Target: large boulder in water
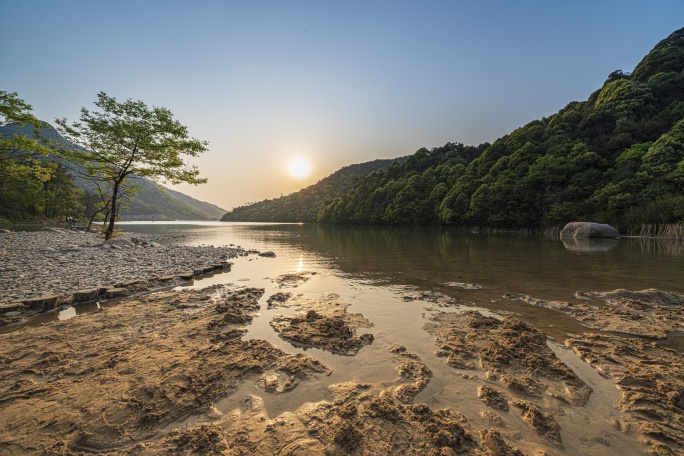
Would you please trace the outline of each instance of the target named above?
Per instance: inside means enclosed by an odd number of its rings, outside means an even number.
[[[560,234],[561,237],[590,238],[614,238],[619,236],[619,231],[615,228],[609,225],[590,222],[569,222],[563,229]]]

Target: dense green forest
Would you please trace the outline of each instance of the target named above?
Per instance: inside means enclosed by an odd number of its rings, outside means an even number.
[[[394,161],[390,159],[379,159],[369,162],[346,166],[315,184],[292,194],[272,199],[246,205],[235,208],[222,217],[221,221],[282,222],[316,222],[319,209],[323,204],[329,202],[333,199],[346,193],[365,176],[375,171],[386,168]],[[397,159],[399,163],[405,159]]]
[[[42,123],[30,113],[31,107],[22,100],[14,93],[0,91],[0,222],[8,220],[65,219],[84,208],[83,193],[77,188],[71,175],[55,160],[47,159],[51,150],[43,144],[52,138],[41,136],[40,131],[52,132],[44,129]]]
[[[421,149],[404,162],[371,174],[347,193],[322,206],[317,221],[326,223],[438,224],[500,228],[541,228],[561,225],[574,220],[589,220],[611,224],[622,229],[652,223],[684,223],[684,29],[680,29],[662,41],[639,63],[631,74],[617,70],[610,74],[604,84],[585,101],[571,103],[554,115],[534,121],[489,144],[474,147],[452,144],[430,150]]]
[[[59,219],[63,220],[85,211],[86,204],[84,192],[77,188],[72,178],[67,172],[65,168],[56,163],[44,162],[28,156],[21,159],[21,172],[17,172],[17,168],[11,169],[5,160],[0,160],[0,221],[7,220],[18,220]]]

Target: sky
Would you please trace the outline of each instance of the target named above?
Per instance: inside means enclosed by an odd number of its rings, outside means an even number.
[[[570,102],[586,100],[614,70],[631,71],[656,43],[684,25],[684,0],[468,1],[292,1],[124,0],[110,1],[0,0],[0,90],[19,93],[40,119],[53,123],[56,117],[77,121],[82,107],[93,110],[98,91],[120,99],[140,100],[149,106],[167,107],[194,137],[209,142],[209,151],[190,161],[209,182],[201,186],[181,185],[175,189],[226,209],[300,190],[347,165],[383,158],[394,158],[453,142],[474,145],[491,142],[530,121],[554,114]],[[289,172],[294,159],[302,160],[312,168],[309,176]]]

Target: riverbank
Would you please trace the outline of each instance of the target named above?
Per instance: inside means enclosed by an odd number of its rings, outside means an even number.
[[[471,302],[487,288],[473,283],[449,282],[445,287],[462,289],[463,299],[455,299],[435,291],[377,289],[391,296],[383,307],[356,283],[353,293],[343,293],[344,282],[332,281],[325,270],[307,271],[302,260],[288,264],[280,250],[277,257],[255,263],[240,257],[221,283],[201,289],[166,290],[129,297],[100,311],[0,335],[0,455],[11,454],[288,454],[297,455],[320,454],[535,455],[678,454],[684,450],[684,367],[681,354],[657,344],[680,329],[684,296],[649,290],[637,293],[578,293],[579,303],[545,301],[529,296],[507,294],[504,301],[566,315],[594,332],[574,335],[563,345],[549,342],[547,334],[509,310],[486,310]],[[114,249],[87,246],[80,248],[100,255],[112,253],[169,256],[177,250],[156,246]],[[45,255],[47,247],[23,251],[26,264],[40,264],[31,254]],[[120,261],[121,274],[139,272],[136,262]],[[400,318],[402,331],[389,329],[387,323]],[[151,242],[160,239],[132,234],[128,237]],[[70,233],[57,233],[64,242],[74,239]],[[661,335],[653,330],[658,321],[663,322]],[[197,247],[208,255],[220,249]]]
[[[126,233],[116,239],[130,241],[110,244],[106,244],[98,234],[64,229],[48,229],[44,231],[0,233],[0,326],[19,322],[34,314],[55,308],[59,306],[114,298],[179,284],[215,271],[230,269],[229,259],[248,254],[243,250],[232,246],[212,247],[197,247],[161,244],[157,242],[161,236]]]

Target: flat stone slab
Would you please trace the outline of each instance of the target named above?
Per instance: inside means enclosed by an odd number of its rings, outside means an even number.
[[[28,306],[32,309],[39,310],[48,310],[56,308],[60,300],[60,296],[56,294],[52,294],[33,298],[30,298],[22,302]]]
[[[194,276],[194,271],[189,271],[182,273],[179,275],[182,280],[187,280],[185,281],[192,280],[193,280]]]
[[[126,290],[123,288],[109,288],[105,293],[105,298],[108,299],[119,297],[124,295]]]
[[[74,293],[73,298],[73,302],[85,302],[94,300],[98,297],[99,293],[99,289],[91,289],[81,290]]]
[[[19,311],[19,310],[23,309],[24,305],[22,302],[6,302],[0,304],[0,314],[5,314],[9,312]]]

